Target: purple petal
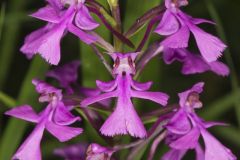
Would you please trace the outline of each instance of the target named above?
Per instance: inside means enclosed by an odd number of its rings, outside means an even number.
[[[54,154],[65,158],[65,159],[74,160],[82,160],[84,159],[87,147],[87,146],[88,145],[80,143],[82,144],[77,144],[68,146],[63,148],[56,149],[54,150]]]
[[[59,23],[60,21],[60,16],[59,18],[58,14],[54,8],[48,5],[49,6],[44,7],[40,9],[36,12],[30,15],[33,17],[49,22],[54,23]]]
[[[221,62],[217,61],[213,62],[211,62],[210,65],[212,71],[219,75],[224,76],[228,76],[230,72],[229,68],[228,67],[228,66]]]
[[[61,142],[64,142],[69,140],[75,137],[83,132],[83,129],[79,128],[70,127],[66,126],[63,126],[57,125],[49,121],[48,121],[46,125],[47,130]]]
[[[181,62],[184,61],[185,57],[186,57],[186,53],[182,52],[176,52],[180,49],[178,49],[164,48],[163,55],[163,59],[166,64],[170,64],[174,62],[176,60]]]
[[[182,26],[176,33],[168,37],[164,40],[161,42],[161,46],[162,45],[167,48],[184,48],[188,47],[188,43],[190,35],[190,32],[187,26]]]
[[[221,122],[203,122],[203,124],[205,128],[209,128],[215,126],[228,126],[228,124]]]
[[[206,61],[199,56],[195,55],[194,55],[190,53],[189,55],[188,53],[183,62],[182,73],[187,75],[189,74],[202,73],[206,71],[211,70],[211,69],[207,62],[204,62]]]
[[[115,80],[109,82],[105,82],[97,80],[96,79],[96,84],[99,89],[104,92],[110,92],[114,90],[117,86],[117,81]]]
[[[178,31],[180,27],[178,26],[180,25],[177,19],[170,11],[166,10],[159,25],[157,27],[155,31],[157,33],[161,35],[169,35],[173,34]]]
[[[179,98],[180,98],[180,102],[179,103],[181,107],[185,106],[185,104],[190,93],[191,93],[195,92],[200,94],[203,90],[204,83],[202,82],[198,82],[200,83],[195,84],[192,88],[184,92],[178,94]]]
[[[38,53],[47,61],[51,64],[57,65],[60,60],[60,42],[63,35],[63,33],[65,30],[65,25],[61,24],[62,25],[54,25],[50,30],[33,41],[29,42],[30,43],[25,43],[21,50],[23,53],[33,55],[37,53]]]
[[[167,105],[167,100],[168,102],[169,96],[167,94],[160,92],[147,92],[135,91],[131,91],[131,93],[132,97],[144,99],[147,99],[155,102],[160,104],[164,106]]]
[[[220,40],[216,37],[210,34],[205,32],[199,28],[194,25],[189,25],[189,28],[193,34],[195,38],[199,49],[202,55],[205,59],[207,62],[211,62],[215,61],[221,56],[223,51],[224,51],[227,46]]]
[[[13,159],[26,160],[41,160],[41,154],[40,145],[44,130],[44,123],[39,123],[30,135],[24,142],[20,147],[15,154],[14,153]]]
[[[199,128],[195,127],[192,130],[183,136],[179,138],[175,141],[174,141],[169,144],[171,148],[182,150],[183,149],[194,149],[198,143],[199,135],[200,137],[200,132]]]
[[[79,118],[81,117],[76,117],[69,112],[68,108],[61,102],[59,102],[56,107],[56,109],[54,113],[53,120],[57,125],[69,125],[81,119]]]
[[[115,110],[105,122],[101,128],[100,131],[103,135],[109,136],[122,135],[128,134],[128,133],[132,136],[142,138],[146,137],[147,135],[146,131],[141,121],[141,120],[135,110],[130,99],[126,99],[122,97],[119,97],[118,100],[117,105]]]
[[[182,109],[178,109],[180,110],[176,113],[175,114],[170,120],[166,126],[167,130],[171,132],[171,133],[178,134],[185,134],[191,130],[191,124],[184,110]]]
[[[198,18],[192,18],[190,19],[193,24],[196,24],[207,23],[215,25],[216,23],[212,21],[204,19]]]
[[[205,144],[205,160],[235,160],[237,159],[235,155],[233,155],[231,151],[220,143],[217,139],[216,139],[204,129],[201,129],[201,133],[203,137]]]
[[[94,103],[104,100],[114,97],[118,96],[117,95],[117,92],[115,91],[113,92],[105,93],[97,96],[89,97],[85,99],[81,102],[81,106],[84,107],[85,107]]]
[[[131,85],[135,90],[140,91],[144,91],[149,90],[152,85],[152,82],[139,83],[139,82],[132,80]]]
[[[162,160],[181,160],[185,154],[186,154],[187,150],[182,150],[170,149],[166,154],[165,153],[161,159]]]
[[[59,11],[64,7],[62,3],[62,1],[56,0],[46,0],[53,8],[54,6],[54,9]]]
[[[78,11],[76,15],[75,20],[76,26],[83,30],[92,30],[98,27],[99,25],[92,17],[89,12],[89,11],[85,5],[81,5],[81,6]]]
[[[96,40],[97,42],[97,38],[94,36],[90,34],[84,32],[80,29],[76,27],[72,24],[69,24],[68,26],[68,30],[79,38],[79,39],[87,44],[90,44],[95,42]]]
[[[200,144],[198,144],[195,149],[196,155],[196,160],[205,160],[205,159],[204,156],[205,158],[204,152]]]
[[[31,58],[38,52],[30,52],[26,51],[28,50],[28,47],[31,43],[33,41],[37,40],[37,39],[48,31],[48,29],[52,27],[52,25],[48,25],[50,24],[46,25],[46,26],[39,29],[35,31],[34,31],[28,35],[26,37],[24,41],[24,45],[21,47],[20,51],[24,53],[27,57],[27,58]]]
[[[39,117],[32,108],[31,106],[27,105],[22,105],[24,106],[20,106],[12,109],[6,112],[5,111],[5,115],[7,115],[22,119],[28,121],[32,122],[37,123],[39,119]]]
[[[47,76],[50,77],[54,78],[58,80],[61,86],[68,90],[72,90],[71,85],[71,83],[73,83],[77,81],[78,76],[77,71],[80,65],[80,62],[77,60],[76,60],[59,67],[56,67],[56,68],[52,70],[47,73]]]

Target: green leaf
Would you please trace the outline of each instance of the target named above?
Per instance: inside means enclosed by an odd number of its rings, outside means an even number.
[[[21,120],[15,119],[16,118],[11,118],[8,122],[2,137],[2,141],[0,145],[0,159],[2,160],[6,160],[11,159],[11,157],[14,153],[20,142],[27,127],[27,123]],[[43,61],[40,57],[36,57],[32,62],[31,66],[25,78],[20,91],[19,94],[17,102],[18,105],[26,104],[30,104],[34,107],[36,107],[37,97],[38,96],[31,82],[33,78],[38,77],[38,78],[42,78],[45,74],[48,68],[48,66],[45,61]]]
[[[19,33],[20,27],[20,23],[19,18],[18,20],[16,15],[15,19],[16,19],[16,23],[13,25],[10,24],[6,26],[4,26],[3,31],[4,34],[3,35],[1,39],[0,58],[0,65],[1,63],[0,72],[0,88],[1,90],[9,73],[9,69],[12,61],[13,61],[14,49],[16,48],[17,40],[18,37],[20,32]],[[17,14],[23,11],[28,1],[10,0],[8,3],[12,5],[9,5],[8,11],[6,14],[7,17],[8,15],[9,14]]]

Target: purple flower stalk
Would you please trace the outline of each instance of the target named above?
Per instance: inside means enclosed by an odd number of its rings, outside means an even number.
[[[184,6],[188,4],[188,0],[165,0],[165,2],[166,10],[160,23],[157,27],[155,31],[157,33],[164,36],[168,36],[165,40],[161,42],[161,45],[165,48],[177,49],[180,48],[186,48],[188,47],[188,43],[190,36],[190,31],[194,36],[201,54],[203,57],[207,62],[211,62],[215,61],[219,58],[226,47],[226,46],[223,42],[216,37],[210,34],[205,32],[197,26],[198,24],[205,23],[213,23],[211,22],[203,19],[193,18],[190,16],[181,11],[179,7]]]
[[[86,32],[93,30],[100,25],[94,21],[84,3],[86,0],[47,0],[48,4],[47,6],[42,8],[35,13],[34,12],[31,16],[42,20],[47,21],[47,25],[44,27],[31,33],[31,34],[26,37],[24,44],[21,48],[21,50],[28,58],[32,58],[35,54],[39,53],[43,58],[51,64],[56,65],[60,62],[60,43],[61,39],[68,31],[78,36],[81,40],[87,44],[90,44],[96,41],[98,39],[96,37]]]
[[[134,60],[136,59],[137,53],[122,54],[120,53],[113,53],[111,55],[114,61],[114,65],[113,72],[116,76],[115,80],[108,82],[104,82],[97,80],[96,82],[99,89],[105,93],[84,99],[81,103],[81,106],[84,107],[103,100],[115,97],[117,97],[117,102],[115,110],[105,122],[100,130],[103,135],[109,136],[130,134],[132,136],[142,138],[146,137],[147,134],[143,124],[136,111],[135,110],[131,100],[131,98],[136,98],[147,99],[155,102],[165,106],[167,103],[168,95],[160,92],[150,92],[146,91],[151,87],[152,82],[143,83],[139,83],[133,80],[132,75],[136,73],[135,68]]]
[[[179,103],[180,107],[178,110],[166,126],[167,132],[168,130],[167,142],[171,149],[163,158],[163,160],[180,160],[189,149],[195,149],[197,156],[197,160],[236,160],[236,157],[232,154],[230,150],[224,146],[206,130],[206,129],[215,125],[225,125],[217,122],[206,122],[199,118],[195,112],[195,109],[202,107],[202,103],[199,100],[199,95],[203,90],[204,83],[198,83],[190,89],[186,91],[179,94],[180,101]],[[199,139],[202,135],[205,145],[205,151],[202,151],[202,147],[200,146]]]
[[[69,127],[73,123],[80,120],[80,117],[76,117],[70,113],[67,106],[61,101],[62,97],[61,90],[59,90],[42,81],[34,79],[33,83],[36,87],[37,92],[41,94],[39,101],[42,102],[49,102],[48,106],[41,112],[38,114],[33,110],[31,106],[27,105],[20,106],[10,110],[5,113],[5,114],[28,121],[35,123],[37,123],[36,127],[26,140],[23,143],[14,155],[12,159],[27,160],[41,160],[41,156],[40,145],[44,130],[46,129],[61,142],[65,142],[82,133],[83,130],[81,128]]]
[[[188,50],[183,48],[173,49],[169,48],[165,48],[163,52],[163,59],[166,64],[170,64],[174,62],[174,61],[178,61],[182,63],[183,63],[182,71],[181,72],[186,75],[190,74],[201,73],[208,71],[211,71],[217,74],[222,76],[226,76],[229,75],[229,68],[223,63],[219,61],[209,62],[208,62],[203,58],[199,55],[189,52]]]

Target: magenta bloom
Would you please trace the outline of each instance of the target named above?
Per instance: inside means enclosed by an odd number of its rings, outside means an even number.
[[[77,0],[79,1],[71,0],[47,0],[49,4],[46,7],[42,8],[35,13],[30,16],[34,17],[48,22],[46,26],[38,30],[33,32],[26,37],[24,45],[21,47],[21,51],[29,58],[38,53],[47,61],[51,64],[56,65],[60,62],[60,43],[61,39],[68,31],[74,34],[80,38],[84,43],[90,44],[98,40],[94,36],[86,32],[96,28],[99,24],[94,21],[89,12],[87,8],[84,4],[85,0]],[[69,6],[66,10],[65,7],[67,5]]]
[[[78,135],[82,133],[83,130],[80,128],[70,127],[68,126],[81,119],[80,117],[76,117],[70,113],[68,109],[61,100],[62,96],[61,91],[39,80],[33,80],[33,82],[36,87],[36,89],[41,95],[39,99],[40,102],[49,102],[48,106],[44,110],[38,114],[33,110],[31,106],[27,105],[20,106],[10,110],[5,113],[5,114],[28,121],[35,123],[37,123],[36,127],[26,140],[22,144],[13,157],[13,159],[26,160],[41,160],[41,152],[40,145],[44,130],[46,129],[61,142],[67,141]]]
[[[165,0],[165,2],[166,10],[160,23],[157,27],[155,31],[157,33],[164,36],[168,36],[161,44],[163,47],[176,49],[179,48],[186,48],[188,47],[188,43],[190,36],[190,31],[194,36],[201,54],[203,57],[207,62],[211,62],[215,61],[219,58],[226,47],[226,46],[223,42],[216,37],[210,34],[205,32],[197,26],[198,24],[205,23],[213,23],[211,22],[203,19],[199,19],[193,18],[180,10],[179,7],[183,6],[188,4],[187,0],[179,0],[175,1],[171,0]]]
[[[124,135],[129,133],[132,136],[139,137],[141,138],[146,137],[146,131],[142,122],[134,108],[132,103],[131,98],[136,98],[147,99],[153,101],[162,105],[167,105],[168,95],[160,92],[150,92],[146,91],[151,87],[152,82],[143,83],[139,83],[133,80],[131,76],[135,74],[135,68],[134,61],[138,53],[123,54],[119,53],[113,53],[112,57],[114,61],[114,67],[113,72],[116,76],[116,79],[110,82],[104,82],[97,80],[96,82],[99,89],[104,93],[99,95],[90,97],[85,99],[81,102],[81,106],[84,107],[103,100],[115,97],[117,98],[117,102],[115,110],[105,122],[100,130],[102,134],[109,136],[119,135],[120,134]]]
[[[112,155],[115,152],[112,149],[104,147],[98,144],[94,143],[90,144],[87,150],[87,153],[86,160],[110,160]]]
[[[55,149],[54,152],[55,155],[62,157],[66,160],[84,160],[86,156],[87,146],[86,144],[76,144],[68,146],[67,146],[63,148]]]
[[[76,60],[66,64],[65,65],[56,67],[55,69],[48,72],[46,76],[54,78],[59,81],[60,86],[66,89],[67,93],[73,93],[73,86],[71,86],[77,82],[78,74],[78,69],[80,65],[80,62]]]
[[[217,74],[222,76],[226,76],[229,75],[229,68],[223,63],[219,61],[209,62],[208,62],[199,55],[194,54],[190,52],[186,49],[182,48],[177,49],[165,48],[163,52],[163,60],[164,60],[166,64],[170,64],[174,62],[174,61],[178,61],[182,63],[183,63],[182,72],[182,73],[187,75],[189,74],[202,73],[207,71],[211,71]]]
[[[68,146],[60,149],[57,149],[53,152],[57,155],[61,157],[65,158],[65,160],[85,160],[83,159],[90,160],[110,160],[111,157],[114,152],[112,149],[108,148],[105,147],[95,143],[93,143],[88,146],[86,145],[88,144],[77,144]]]
[[[198,83],[190,89],[186,91],[179,94],[180,102],[179,101],[180,108],[170,120],[166,127],[168,132],[167,142],[171,149],[164,157],[163,159],[174,160],[180,160],[189,149],[195,149],[196,153],[197,153],[197,157],[203,157],[196,159],[203,160],[201,159],[208,160],[236,160],[236,157],[232,154],[230,150],[224,146],[214,137],[206,129],[215,125],[223,125],[222,123],[214,122],[206,122],[199,118],[195,112],[195,109],[202,107],[202,103],[199,100],[199,94],[203,91],[203,87],[204,83]],[[205,151],[203,152],[199,142],[200,135],[203,139],[205,144]]]

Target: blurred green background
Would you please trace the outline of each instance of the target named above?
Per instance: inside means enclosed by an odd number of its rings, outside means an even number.
[[[240,159],[240,86],[239,82],[240,74],[240,47],[239,43],[240,37],[240,0],[191,0],[189,6],[184,8],[186,12],[196,17],[211,19],[217,22],[217,26],[205,25],[201,25],[205,30],[221,37],[229,46],[221,60],[227,63],[231,69],[231,75],[228,77],[220,77],[212,73],[205,73],[200,75],[184,76],[180,73],[181,65],[177,63],[169,66],[164,64],[160,58],[156,58],[147,65],[140,77],[141,81],[151,80],[155,82],[152,90],[160,90],[166,92],[171,96],[170,103],[177,103],[177,93],[190,87],[195,83],[202,80],[206,83],[204,92],[201,98],[205,105],[199,114],[207,120],[222,121],[230,124],[230,127],[214,127],[211,131],[224,144],[233,150],[233,151]],[[44,25],[45,23],[27,16],[29,14],[41,7],[45,5],[44,0],[1,0],[0,15],[0,160],[8,160],[25,137],[30,133],[34,126],[17,119],[7,117],[2,114],[13,106],[24,104],[30,104],[38,110],[42,108],[37,101],[37,96],[31,83],[31,78],[36,77],[44,79],[44,75],[51,66],[50,66],[37,55],[31,62],[18,50],[24,42],[24,37],[32,31]],[[84,86],[95,87],[95,79],[110,80],[110,76],[90,48],[82,43],[74,36],[68,35],[62,40],[62,52],[61,65],[74,59],[81,59],[81,65],[79,73],[79,82]],[[121,6],[123,25],[125,31],[133,24],[136,19],[149,9],[160,3],[160,0],[121,0]],[[86,129],[85,133],[69,142],[64,144],[60,143],[46,132],[42,142],[42,149],[43,159],[49,160],[58,159],[52,155],[53,148],[59,147],[78,142],[93,142],[97,139],[97,142],[104,144],[101,139],[97,138],[97,135],[86,122],[82,122],[82,126]],[[155,109],[157,105],[143,101],[138,101],[136,106],[140,113],[146,112],[146,108]],[[112,38],[109,32],[103,27],[96,29],[103,37],[111,42]],[[131,39],[137,45],[142,37],[145,29]],[[159,155],[164,151],[165,146],[161,145],[157,151],[156,159],[159,159]],[[151,43],[159,37],[154,34],[148,43]],[[107,6],[107,0],[99,0],[103,5]],[[129,138],[124,136],[124,141],[127,142]],[[120,158],[124,159],[125,150]],[[125,51],[131,51],[127,46]],[[146,159],[147,153],[141,159]]]

